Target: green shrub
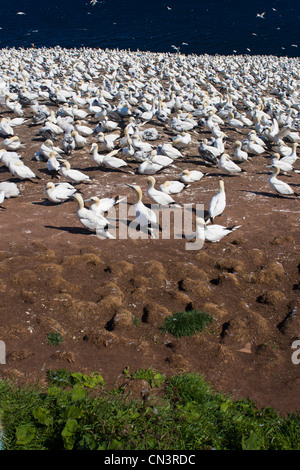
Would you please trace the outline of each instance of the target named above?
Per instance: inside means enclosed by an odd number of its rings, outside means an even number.
[[[201,331],[205,328],[207,324],[213,322],[213,317],[205,312],[194,310],[189,311],[184,311],[176,313],[165,318],[164,322],[161,328],[162,332],[167,332],[171,334],[176,337],[191,336],[196,333]]]
[[[103,378],[97,371],[90,375],[61,370],[48,372],[48,387],[41,389],[38,385],[17,387],[12,382],[0,380],[0,428],[1,432],[0,443],[6,450],[185,450],[215,449],[220,450],[300,450],[300,416],[292,415],[283,418],[271,408],[257,409],[251,400],[235,400],[214,391],[201,375],[193,373],[182,374],[168,378],[152,369],[140,369],[131,374],[126,370],[125,377],[133,380],[142,378],[150,382],[156,388],[159,383],[159,395],[154,394],[155,390],[145,399],[133,400],[126,394],[126,390],[105,390]]]

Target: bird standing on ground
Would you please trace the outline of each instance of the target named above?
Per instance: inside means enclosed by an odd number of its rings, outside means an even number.
[[[155,238],[155,234],[150,224],[157,224],[157,217],[154,211],[150,208],[146,207],[142,201],[142,191],[140,186],[127,184],[127,186],[135,192],[136,196],[136,201],[134,205],[135,212],[136,216],[136,219],[138,223],[138,227],[147,227],[148,231],[150,234],[151,238]]]
[[[58,175],[60,167],[60,164],[56,157],[57,156],[56,152],[51,152],[46,164],[46,166],[51,175],[51,178],[59,177]]]
[[[236,141],[235,144],[234,154],[233,155],[238,161],[243,162],[248,160],[248,153],[244,150],[242,150],[242,144],[240,141]]]
[[[83,199],[81,195],[76,193],[72,196],[77,202],[77,208],[76,213],[82,225],[90,231],[95,233],[98,229],[101,230],[105,229],[107,227],[108,223],[107,219],[100,214],[96,214],[96,213],[84,207],[84,203]]]
[[[218,216],[222,214],[226,206],[226,197],[224,181],[220,179],[218,184],[219,188],[218,192],[213,196],[210,202],[209,207],[209,216],[212,223],[214,223],[214,219]]]

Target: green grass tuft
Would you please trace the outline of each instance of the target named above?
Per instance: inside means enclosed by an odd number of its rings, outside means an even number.
[[[54,332],[53,331],[49,333],[48,332],[47,339],[48,344],[53,345],[57,345],[64,341],[60,333]]]
[[[176,337],[191,336],[201,331],[205,328],[207,324],[212,322],[213,318],[211,315],[204,312],[195,310],[189,311],[184,311],[176,313],[167,317],[166,318],[161,328],[161,331],[169,333]]]

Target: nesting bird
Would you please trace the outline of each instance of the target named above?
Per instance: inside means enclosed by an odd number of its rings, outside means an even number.
[[[224,153],[220,158],[217,167],[222,170],[226,173],[230,175],[241,173],[244,170],[238,165],[231,160],[229,155]]]
[[[152,176],[148,176],[147,180],[148,186],[146,192],[147,196],[156,204],[160,206],[176,207],[180,207],[181,206],[177,205],[173,198],[168,194],[160,190],[155,189],[155,178]]]
[[[44,193],[48,200],[54,203],[60,204],[66,201],[71,200],[73,196],[76,192],[77,190],[70,184],[66,182],[59,183],[55,184],[52,182],[48,182],[45,187],[45,189]]]
[[[75,169],[72,169],[70,163],[67,161],[63,161],[60,166],[60,172],[63,177],[68,181],[71,183],[77,183],[77,184],[85,182],[91,182],[91,178],[87,175],[79,170]]]
[[[196,170],[192,170],[184,169],[180,175],[180,181],[184,183],[185,184],[189,184],[200,180],[204,175],[205,174],[200,171]]]
[[[274,170],[270,177],[269,178],[268,182],[271,188],[277,193],[282,196],[298,196],[298,194],[293,190],[291,186],[276,177],[280,174],[280,169],[278,166],[274,165]]]
[[[200,217],[196,217],[196,238],[203,239],[204,237],[205,241],[215,243],[221,241],[224,237],[230,234],[235,230],[241,227],[240,225],[236,225],[231,227],[227,227],[220,225],[215,224],[211,225],[206,225],[204,219]]]

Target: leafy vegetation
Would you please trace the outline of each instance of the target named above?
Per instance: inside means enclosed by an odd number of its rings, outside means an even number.
[[[257,409],[251,400],[234,400],[219,393],[214,392],[202,376],[194,373],[182,374],[168,378],[152,369],[140,369],[130,374],[128,367],[124,372],[124,380],[129,382],[141,378],[147,381],[151,392],[147,397],[134,399],[130,397],[123,387],[112,390],[106,390],[102,376],[96,372],[90,375],[78,373],[71,373],[65,370],[49,371],[47,388],[43,389],[37,385],[33,386],[16,386],[10,381],[0,381],[0,413],[2,429],[2,447],[8,450],[108,450],[195,450],[206,449],[229,450],[300,450],[300,416],[292,415],[283,418],[271,408]]]
[[[213,317],[205,312],[194,310],[190,310],[176,313],[165,318],[164,322],[161,328],[162,332],[168,332],[176,337],[191,336],[196,333],[201,331],[205,328],[207,324],[213,322]]]
[[[51,331],[47,336],[47,340],[48,344],[53,345],[57,345],[64,341],[60,333],[55,332]]]

